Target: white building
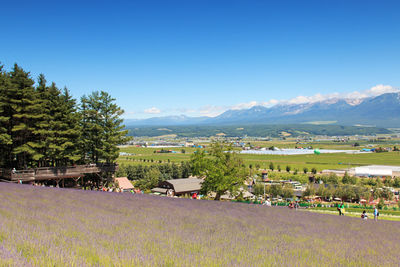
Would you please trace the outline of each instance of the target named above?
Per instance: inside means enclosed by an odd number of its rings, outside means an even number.
[[[357,176],[366,177],[383,176],[400,177],[400,166],[395,166],[375,165],[371,165],[367,166],[355,167],[355,175]]]

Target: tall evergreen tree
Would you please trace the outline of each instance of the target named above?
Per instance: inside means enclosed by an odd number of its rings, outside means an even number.
[[[62,148],[61,143],[64,141],[60,135],[60,131],[62,131],[62,107],[61,92],[53,82],[48,89],[50,119],[49,124],[49,134],[46,140],[46,146],[48,150],[48,160],[50,166],[56,166],[61,165],[60,162],[62,159]]]
[[[100,114],[100,104],[98,98],[98,92],[95,92],[88,96],[83,96],[81,99],[81,118],[82,120],[81,125],[82,129],[81,148],[84,153],[83,161],[97,163],[101,160],[100,153],[101,155],[101,142],[102,130],[100,122],[101,121]]]
[[[38,78],[38,84],[36,88],[36,96],[38,104],[36,112],[37,114],[37,118],[35,126],[33,132],[36,136],[36,144],[35,148],[37,152],[37,166],[41,167],[48,166],[49,154],[49,144],[48,137],[50,137],[52,133],[50,126],[50,122],[52,119],[50,112],[51,105],[50,100],[49,89],[46,84],[47,82],[44,75],[40,74]]]
[[[79,122],[80,116],[76,108],[76,103],[69,93],[68,89],[64,88],[63,93],[58,89],[54,83],[48,88],[50,109],[49,134],[47,141],[47,145],[49,152],[49,158],[52,166],[66,166],[71,163],[73,163],[80,159],[78,141],[80,134],[80,127]]]
[[[78,161],[80,159],[78,142],[79,142],[81,128],[79,123],[80,115],[77,111],[76,100],[72,98],[67,88],[65,88],[60,96],[61,104],[61,110],[62,114],[61,118],[61,127],[59,133],[61,140],[60,144],[62,148],[61,154],[62,160],[62,164],[67,165],[70,161],[70,163]]]
[[[101,108],[100,113],[101,119],[101,123],[103,130],[102,147],[101,155],[106,163],[113,163],[118,158],[119,154],[119,150],[117,146],[124,143],[130,139],[127,136],[128,130],[124,130],[123,120],[121,116],[124,112],[119,106],[115,104],[115,99],[110,96],[107,92],[101,91],[100,94],[100,98]]]
[[[10,85],[9,77],[6,71],[3,70],[3,65],[0,65],[0,162],[1,166],[6,166],[10,164],[11,154],[9,148],[12,144],[11,134],[9,129],[10,113],[9,111],[10,107],[10,99],[8,95],[7,96],[7,91]]]
[[[21,169],[29,167],[56,166],[67,166],[81,160],[85,162],[95,162],[114,163],[118,155],[118,145],[127,141],[127,131],[123,130],[121,115],[123,111],[114,103],[115,99],[105,92],[95,92],[88,96],[82,97],[81,110],[77,112],[77,105],[67,89],[61,91],[53,82],[49,87],[43,74],[39,75],[37,87],[29,74],[16,64],[13,69],[7,73],[0,64],[0,167]]]
[[[123,110],[115,104],[115,99],[113,98],[107,93],[103,91],[99,92],[95,91],[91,95],[82,97],[81,101],[82,131],[85,151],[88,151],[88,155],[93,162],[97,163],[101,161],[107,163],[113,163],[117,159],[119,150],[117,146],[124,143],[130,139],[126,135],[128,130],[123,130],[124,126],[122,124],[123,120],[119,117],[123,114]]]
[[[15,63],[13,70],[10,73],[10,85],[7,91],[7,96],[11,103],[9,130],[11,129],[11,135],[13,142],[11,147],[13,156],[13,166],[20,168],[26,168],[31,162],[31,160],[37,158],[38,155],[34,148],[36,144],[33,132],[35,123],[37,117],[34,111],[37,107],[38,102],[36,101],[34,88],[33,86],[34,82],[31,78],[29,72],[26,72]]]

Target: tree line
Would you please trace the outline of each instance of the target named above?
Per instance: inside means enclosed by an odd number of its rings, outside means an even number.
[[[119,166],[119,169],[116,174],[118,177],[124,176],[133,181],[135,181],[135,186],[143,190],[149,190],[157,186],[161,182],[167,180],[184,178],[188,178],[192,173],[192,166],[190,162],[186,161],[179,164],[173,163],[156,164],[148,166],[139,164],[140,165],[123,165]]]
[[[234,125],[202,125],[166,126],[162,129],[159,127],[164,125],[150,126],[128,125],[129,135],[136,136],[144,136],[153,137],[162,135],[175,134],[179,137],[183,138],[204,137],[212,137],[219,133],[224,133],[226,137],[242,137],[246,136],[263,137],[273,137],[275,138],[282,137],[281,132],[288,132],[293,137],[306,136],[317,135],[343,136],[346,135],[364,135],[385,134],[392,133],[388,129],[372,127],[342,126],[338,125],[323,125],[301,124],[236,124]]]
[[[79,103],[71,95],[67,88],[59,89],[54,82],[48,84],[43,74],[39,75],[36,83],[29,73],[16,64],[10,71],[6,71],[3,65],[0,65],[0,166],[4,168],[11,168],[22,169],[38,167],[52,167],[67,166],[75,164],[94,163],[113,163],[119,155],[117,145],[124,143],[129,140],[120,117],[123,113],[122,109],[115,104],[115,100],[105,91],[96,91],[87,96],[82,96]]]

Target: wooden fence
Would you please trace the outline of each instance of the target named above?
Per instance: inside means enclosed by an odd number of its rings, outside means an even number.
[[[0,176],[4,179],[11,181],[26,181],[49,180],[56,179],[75,178],[80,177],[86,174],[95,173],[110,172],[114,173],[118,168],[118,164],[90,164],[86,165],[80,165],[64,167],[46,167],[31,169],[22,170],[8,169],[0,169]]]

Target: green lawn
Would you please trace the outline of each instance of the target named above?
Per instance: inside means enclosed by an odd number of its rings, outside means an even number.
[[[380,214],[378,218],[378,220],[379,220],[400,221],[400,214],[394,212],[390,213],[384,213],[384,211],[380,210],[379,212]],[[338,211],[334,208],[313,208],[312,209],[308,209],[304,210],[306,211],[329,214],[334,214],[338,215]],[[352,217],[356,217],[361,219],[362,209],[345,209],[345,216]],[[373,211],[371,210],[366,210],[368,216],[368,220],[374,220]]]
[[[273,162],[275,166],[280,165],[283,172],[288,164],[292,170],[297,169],[301,172],[305,166],[310,170],[314,167],[319,171],[326,169],[341,169],[351,167],[374,164],[385,165],[400,165],[400,152],[388,152],[386,153],[347,154],[343,153],[313,155],[265,155],[243,154],[240,155],[243,159],[246,165],[252,164],[253,166],[260,165],[261,168],[268,168],[270,162]],[[118,159],[118,163],[123,164],[153,164],[160,160],[163,162],[176,162],[187,161],[196,149],[194,148],[170,148],[172,150],[179,152],[179,153],[153,153],[160,148],[139,148],[131,146],[133,147],[125,147],[121,148],[121,152],[133,153],[135,155],[125,156],[120,156]],[[185,149],[186,154],[181,153],[181,149]],[[153,163],[147,160],[153,160]],[[145,158],[146,162],[142,162]]]
[[[273,162],[275,166],[280,165],[283,171],[288,164],[292,170],[296,169],[301,170],[306,166],[309,170],[314,167],[319,171],[326,169],[341,169],[351,167],[374,164],[385,165],[400,165],[400,152],[391,152],[389,153],[378,153],[356,154],[334,153],[335,154],[305,155],[250,155],[252,154],[245,155],[241,155],[247,164],[253,164],[254,167],[257,163],[262,168],[267,168],[270,162]]]

